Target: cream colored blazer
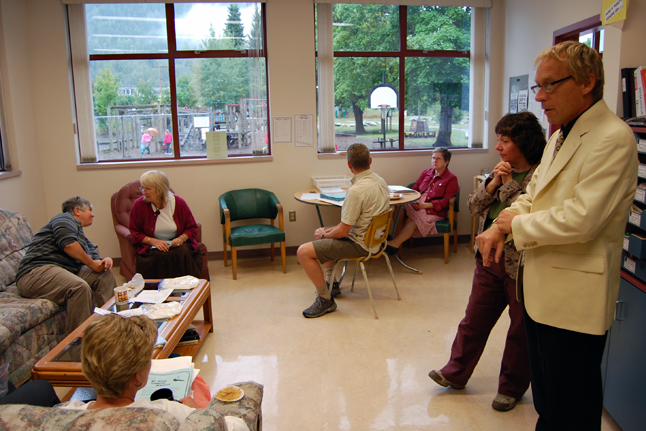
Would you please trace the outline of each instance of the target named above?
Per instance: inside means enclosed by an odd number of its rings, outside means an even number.
[[[608,108],[604,101],[599,101],[579,117],[553,162],[552,158],[559,131],[552,135],[545,150],[541,163],[528,186],[526,194],[518,198],[509,209],[518,213],[512,222],[512,231],[517,249],[526,251],[522,293],[528,314],[537,322],[564,329],[585,333],[601,335],[611,327],[619,288],[623,235],[637,183],[637,161],[636,141],[631,129]]]

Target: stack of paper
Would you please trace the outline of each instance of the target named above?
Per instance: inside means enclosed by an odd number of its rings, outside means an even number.
[[[150,399],[151,394],[159,389],[166,388],[172,390],[174,400],[179,400],[189,395],[191,386],[194,379],[199,374],[199,369],[195,369],[191,357],[187,356],[173,358],[156,360],[152,360],[152,364],[151,369],[146,386],[136,393],[135,401],[140,398],[145,398]]]
[[[396,185],[389,185],[388,187],[391,193],[416,193],[416,191],[407,187],[400,186]]]

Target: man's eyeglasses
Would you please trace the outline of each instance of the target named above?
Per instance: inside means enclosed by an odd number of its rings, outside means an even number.
[[[544,92],[549,93],[553,91],[555,85],[573,77],[574,76],[569,76],[562,79],[547,83],[540,85],[538,84],[531,87],[530,87],[534,94],[537,94],[538,90],[542,88]]]
[[[148,187],[140,187],[139,189],[143,194],[144,190],[146,192],[150,192],[152,189]]]
[[[435,160],[444,161],[444,159],[440,157],[432,157],[432,160],[435,161]]]

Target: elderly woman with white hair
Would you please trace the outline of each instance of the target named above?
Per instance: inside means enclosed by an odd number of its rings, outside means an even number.
[[[165,173],[153,170],[142,174],[140,180],[143,195],[134,202],[130,214],[129,228],[131,233],[131,241],[137,248],[136,270],[145,278],[171,278],[190,275],[200,278],[202,270],[202,258],[195,237],[198,231],[198,226],[185,200],[171,192],[168,179]]]

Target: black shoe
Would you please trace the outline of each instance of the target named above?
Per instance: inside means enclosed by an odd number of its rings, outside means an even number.
[[[337,306],[333,298],[329,300],[324,299],[317,295],[317,297],[313,304],[307,309],[303,311],[303,315],[308,318],[316,318],[324,315],[324,314],[332,312],[336,310]]]
[[[334,298],[339,295],[341,294],[341,292],[339,282],[335,281],[336,282],[333,282],[331,293],[332,298]]]
[[[399,251],[399,248],[388,245],[386,245],[385,252],[388,256],[392,256],[396,255]]]

